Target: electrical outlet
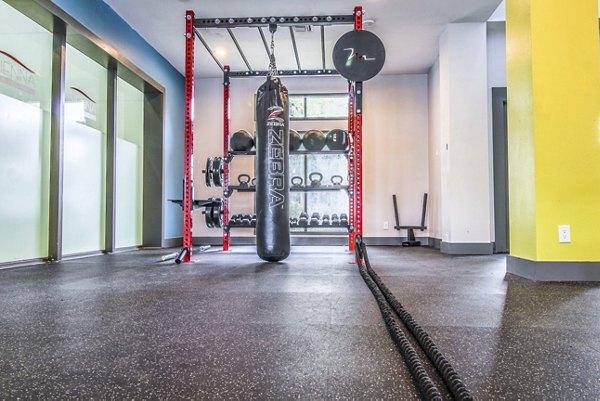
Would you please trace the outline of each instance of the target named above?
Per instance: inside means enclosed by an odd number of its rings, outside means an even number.
[[[388,221],[384,221],[383,224],[383,229],[385,230],[389,230],[389,223]]]
[[[558,227],[559,241],[561,243],[570,243],[571,241],[570,225],[559,225]]]

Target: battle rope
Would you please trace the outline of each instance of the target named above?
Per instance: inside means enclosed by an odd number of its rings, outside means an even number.
[[[439,390],[429,376],[422,362],[414,348],[407,338],[400,326],[394,317],[394,313],[387,302],[384,295],[373,280],[369,275],[366,268],[363,263],[363,252],[357,235],[357,245],[355,248],[356,258],[360,273],[369,288],[373,294],[377,302],[386,325],[394,342],[398,347],[416,384],[424,399],[431,401],[442,401],[443,399]]]
[[[409,330],[437,370],[455,399],[461,401],[471,401],[473,399],[460,377],[453,367],[440,351],[429,335],[414,319],[404,308],[398,300],[372,268],[369,260],[366,245],[361,241],[362,253],[368,273],[375,282],[383,294],[389,304]]]

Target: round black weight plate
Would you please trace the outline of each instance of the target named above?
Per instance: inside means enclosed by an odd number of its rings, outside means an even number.
[[[220,228],[222,227],[222,208],[220,207],[213,207],[212,210],[212,215],[213,227]]]
[[[232,135],[230,139],[230,146],[233,151],[250,151],[254,146],[254,137],[248,131],[244,130],[239,130]]]
[[[306,149],[310,151],[318,151],[322,150],[325,145],[326,140],[324,134],[319,130],[309,130],[304,136],[302,141]]]
[[[212,178],[213,182],[216,187],[221,187],[223,183],[224,179],[223,175],[224,173],[224,162],[223,158],[219,157],[215,157],[213,161],[212,174]]]
[[[205,222],[208,228],[214,228],[213,223],[212,216],[212,207],[206,207],[203,213],[205,217]]]
[[[214,158],[211,157],[207,158],[206,166],[204,171],[205,173],[205,182],[207,186],[207,187],[211,187],[213,184],[212,171],[213,159]]]
[[[295,151],[299,149],[302,143],[302,139],[298,132],[296,130],[290,129],[289,132],[289,147],[290,151]]]
[[[376,76],[381,70],[385,61],[385,49],[383,44],[379,38],[374,34],[368,31],[360,30],[356,30],[345,33],[336,43],[333,50],[333,61],[336,69],[343,77],[351,81],[358,82],[366,81]]]
[[[341,129],[334,129],[329,131],[326,138],[326,144],[330,150],[346,150],[348,146],[348,136],[347,132]]]

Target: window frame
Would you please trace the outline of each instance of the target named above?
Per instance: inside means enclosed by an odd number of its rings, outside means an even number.
[[[331,93],[296,93],[288,95],[291,103],[291,98],[304,97],[304,108],[303,106],[304,116],[302,117],[292,117],[290,114],[290,121],[347,121],[348,117],[346,112],[346,116],[337,116],[315,117],[307,117],[307,98],[312,98],[341,97],[348,98],[348,93],[338,92]]]

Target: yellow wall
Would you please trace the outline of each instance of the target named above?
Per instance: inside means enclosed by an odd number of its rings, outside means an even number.
[[[572,2],[557,0],[507,0],[507,57],[508,79],[509,156],[511,251],[513,256],[540,261],[600,261],[600,62],[597,0],[579,0]],[[562,224],[570,224],[572,243],[562,244],[558,240],[558,226]]]

